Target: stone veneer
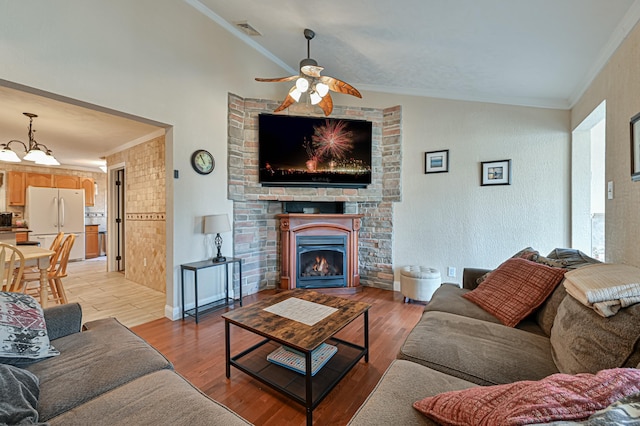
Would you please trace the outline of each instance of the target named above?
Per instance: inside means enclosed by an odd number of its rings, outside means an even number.
[[[106,157],[108,167],[120,163],[125,163],[125,209],[125,278],[158,291],[166,293],[166,216],[165,161],[165,137],[161,136]]]
[[[345,202],[345,212],[364,214],[360,234],[359,263],[361,284],[393,290],[392,248],[393,232],[393,203],[401,200],[401,106],[382,109],[339,106],[334,107],[331,118],[362,119],[373,123],[372,184],[361,188],[263,187],[258,182],[258,114],[271,113],[280,104],[276,100],[246,99],[229,93],[228,102],[228,198],[233,200],[234,256],[243,258],[243,294],[251,294],[263,289],[276,287],[279,280],[279,235],[276,214],[283,213],[282,201],[312,201]],[[294,104],[283,114],[323,117],[316,108],[305,104]]]

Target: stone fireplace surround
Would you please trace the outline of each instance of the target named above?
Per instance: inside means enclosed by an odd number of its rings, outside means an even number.
[[[335,106],[331,118],[367,119],[373,123],[372,184],[364,188],[263,187],[258,182],[258,114],[271,113],[281,102],[272,100],[243,98],[229,93],[228,100],[228,198],[233,201],[233,224],[234,240],[233,255],[243,259],[243,294],[251,294],[264,289],[278,288],[280,276],[280,257],[281,247],[279,225],[276,215],[284,213],[283,202],[297,201],[330,202],[344,202],[344,213],[363,214],[359,242],[359,268],[361,285],[393,289],[392,247],[393,233],[393,203],[401,201],[401,106],[382,109],[357,107]],[[285,113],[293,115],[323,117],[312,105],[294,104]]]

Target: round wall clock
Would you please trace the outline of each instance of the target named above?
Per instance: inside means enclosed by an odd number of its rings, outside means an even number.
[[[215,161],[212,155],[206,150],[201,149],[194,152],[191,157],[191,162],[192,166],[197,173],[205,175],[210,173],[214,170],[215,166]]]

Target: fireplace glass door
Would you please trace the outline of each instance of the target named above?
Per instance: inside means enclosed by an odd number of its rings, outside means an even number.
[[[342,235],[334,236],[302,236],[297,238],[297,288],[346,287],[347,283],[345,269],[347,264],[346,259],[346,236]]]

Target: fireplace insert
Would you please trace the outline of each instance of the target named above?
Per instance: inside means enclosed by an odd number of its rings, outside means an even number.
[[[345,269],[347,264],[346,255],[347,255],[346,246],[347,238],[343,235],[336,235],[332,236],[300,236],[296,238],[297,254],[297,288],[347,287],[347,277]]]

